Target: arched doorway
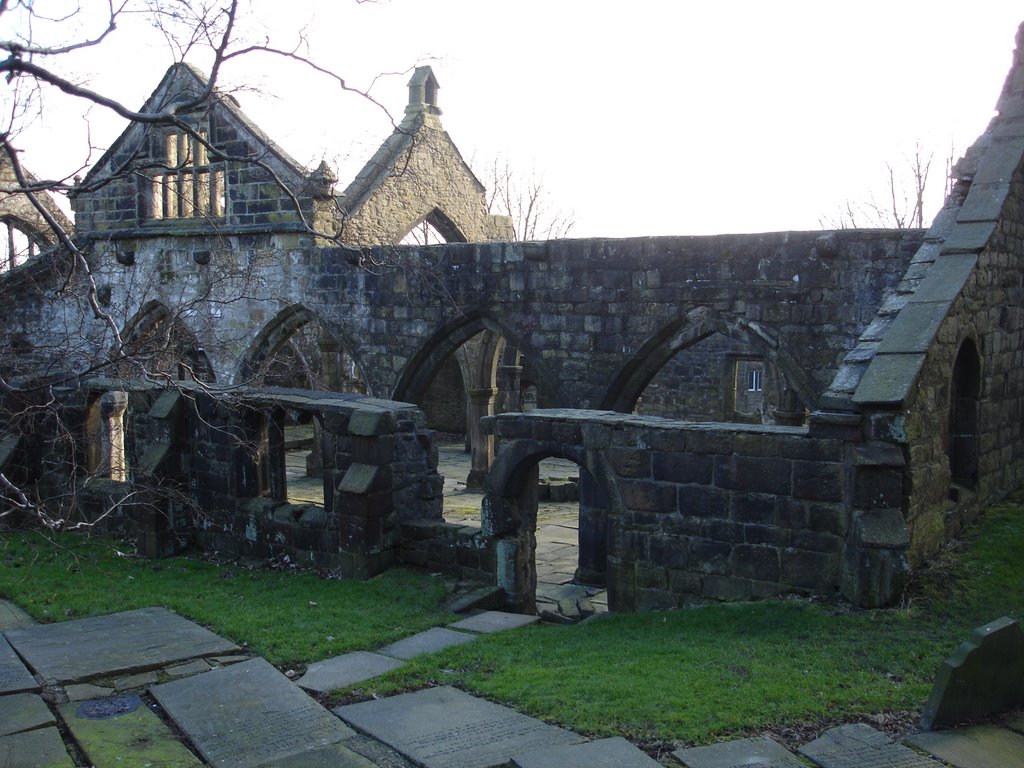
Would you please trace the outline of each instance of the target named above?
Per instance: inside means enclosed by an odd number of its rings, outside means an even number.
[[[614,606],[615,594],[603,593],[608,570],[609,538],[622,507],[617,487],[602,455],[577,446],[520,439],[504,443],[488,477],[481,524],[483,534],[499,537],[497,552],[497,582],[507,593],[510,607],[524,612],[545,611],[545,602],[565,618],[578,620],[587,612],[582,605],[583,599],[592,602],[591,611]],[[541,499],[541,466],[574,466],[578,472],[578,500],[573,519],[554,517]],[[572,530],[573,540],[566,539],[566,532]],[[556,605],[568,601],[570,606]]]

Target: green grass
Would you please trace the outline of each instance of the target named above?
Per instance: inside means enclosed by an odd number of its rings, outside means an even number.
[[[455,620],[443,607],[448,590],[442,580],[417,571],[397,568],[364,582],[321,579],[313,573],[256,570],[210,563],[183,556],[152,562],[118,554],[124,545],[108,538],[59,535],[51,541],[32,533],[0,533],[0,596],[14,600],[38,620],[62,620],[151,606],[165,606],[260,654],[279,667],[295,666],[356,649],[377,647],[426,628]]]
[[[1024,509],[1000,506],[987,514],[964,552],[946,556],[916,584],[909,607],[882,611],[853,611],[843,606],[792,600],[711,606],[692,610],[612,617],[574,627],[540,626],[488,638],[416,661],[385,678],[360,686],[360,693],[384,693],[431,684],[450,684],[513,705],[529,713],[592,735],[624,735],[636,741],[707,743],[727,735],[815,722],[848,720],[884,712],[919,710],[926,701],[939,665],[978,626],[1005,614],[1020,619],[1024,613],[1024,571],[1019,560],[1024,548]]]
[[[1024,508],[1003,505],[989,511],[964,545],[940,558],[918,577],[903,608],[858,612],[838,603],[786,600],[710,606],[693,610],[614,616],[574,627],[542,625],[495,635],[411,662],[405,668],[338,695],[384,694],[434,684],[452,684],[589,735],[624,735],[638,742],[707,743],[727,736],[825,722],[848,721],[879,713],[921,710],[940,664],[978,626],[1002,615],[1024,618]],[[421,572],[395,570],[366,583],[326,581],[310,574],[252,571],[177,558],[154,563],[116,556],[112,542],[60,537],[61,550],[32,535],[18,534],[0,539],[0,591],[42,619],[94,614],[147,605],[166,605],[261,654],[280,666],[300,664],[355,648],[369,649],[451,618],[441,608],[445,585]]]

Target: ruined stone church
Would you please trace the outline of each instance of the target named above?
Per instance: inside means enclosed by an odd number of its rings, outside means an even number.
[[[1024,266],[1024,26],[995,118],[954,169],[953,189],[929,230],[852,230],[744,235],[512,242],[510,221],[487,213],[485,191],[441,126],[437,82],[429,67],[415,71],[403,121],[341,194],[328,167],[304,170],[248,120],[231,97],[216,92],[172,126],[131,125],[73,191],[74,239],[91,271],[77,270],[15,193],[0,197],[0,215],[33,247],[0,275],[0,366],[13,387],[3,395],[0,471],[41,498],[64,498],[67,517],[104,515],[135,532],[145,553],[159,555],[185,544],[259,556],[279,554],[365,578],[399,562],[413,562],[499,586],[509,608],[530,611],[534,599],[538,461],[556,455],[580,466],[579,577],[607,585],[612,610],[639,610],[794,593],[841,594],[859,606],[897,601],[908,574],[989,505],[1019,487],[1024,467]],[[435,431],[467,432],[475,480],[487,490],[478,527],[452,525],[442,519]],[[313,423],[317,441],[309,470],[323,477],[323,506],[289,503],[284,468],[286,425]],[[201,73],[180,64],[169,70],[143,110],[192,101],[207,85]],[[424,223],[444,244],[398,244]]]

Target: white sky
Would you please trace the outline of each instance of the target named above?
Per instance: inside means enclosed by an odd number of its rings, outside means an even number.
[[[381,72],[401,73],[377,79],[372,92],[400,120],[411,67],[430,62],[439,81],[443,124],[469,161],[504,157],[525,174],[542,174],[554,204],[575,214],[574,236],[628,236],[817,229],[846,203],[885,195],[885,162],[900,168],[918,140],[933,156],[937,183],[952,145],[960,154],[988,123],[1011,61],[1016,27],[1024,18],[1020,0],[897,0],[856,2],[784,0],[616,0],[387,0],[358,4],[352,0],[246,0],[256,16],[246,16],[244,30],[290,48],[304,27],[311,58],[364,88]],[[242,108],[279,144],[312,168],[324,157],[340,171],[341,189],[392,129],[385,115],[321,77],[268,56],[258,54],[227,66],[222,84],[255,86],[260,92],[238,93]],[[102,47],[74,60],[75,75],[136,109],[153,89],[173,57],[158,37],[128,19]],[[25,164],[39,176],[64,175],[85,157],[86,125],[56,96],[48,97],[43,117],[19,138]],[[92,142],[105,147],[124,127],[95,108],[89,113]]]

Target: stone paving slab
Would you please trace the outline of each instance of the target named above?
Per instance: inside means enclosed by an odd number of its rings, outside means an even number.
[[[115,692],[113,688],[89,684],[73,684],[65,687],[65,692],[68,698],[71,702],[99,698],[104,698],[113,695]]]
[[[296,681],[299,686],[307,690],[324,693],[346,687],[378,676],[404,665],[403,661],[392,657],[365,651],[356,651],[311,664],[304,675]]]
[[[800,752],[824,768],[941,768],[941,764],[891,740],[888,736],[865,724],[852,724],[828,729],[817,739],[800,747]]]
[[[908,737],[905,741],[922,749],[940,759],[960,768],[1024,768],[1024,736],[1007,729],[994,726],[980,726],[953,730],[926,732]]]
[[[753,768],[805,768],[805,764],[781,745],[767,737],[758,737],[735,740],[702,747],[675,750],[672,754],[689,768],[733,768],[737,766],[749,766]]]
[[[383,699],[339,707],[333,711],[355,727],[390,746],[417,764],[429,768],[488,768],[505,765],[512,755],[545,748],[581,742],[583,737],[450,687],[438,687]]]
[[[511,762],[515,768],[661,768],[659,763],[621,737],[617,737],[579,744],[560,746],[513,756]]]
[[[20,693],[0,697],[0,736],[4,736],[56,724],[56,720],[49,709],[40,696],[30,693]]]
[[[36,623],[28,613],[12,602],[5,600],[0,600],[0,630],[6,630],[31,626]]]
[[[398,659],[407,660],[423,654],[436,652],[455,645],[475,640],[477,636],[438,627],[434,627],[425,631],[378,649],[377,653],[389,656]]]
[[[95,699],[61,705],[58,710],[62,719],[94,768],[118,768],[122,766],[159,766],[163,768],[202,768],[202,764],[172,733],[166,724],[136,695],[121,695],[100,699]]]
[[[339,742],[352,736],[353,732],[265,660],[257,657],[246,662],[212,670],[206,673],[152,687],[150,691],[159,704],[184,733],[206,761],[219,768],[249,768]]]
[[[0,737],[0,765],[4,768],[76,768],[67,752],[57,727],[46,728]]]
[[[470,617],[449,625],[450,629],[463,630],[486,634],[502,631],[532,624],[539,621],[539,616],[511,613],[499,611],[487,611],[474,616]]]
[[[60,683],[85,682],[94,677],[149,669],[202,656],[228,653],[239,650],[235,645],[193,622],[163,608],[145,608],[115,614],[12,630],[6,633],[11,644],[26,660],[32,668],[46,679]]]
[[[41,687],[32,674],[25,666],[3,635],[0,635],[0,694],[34,691],[38,691]]]

